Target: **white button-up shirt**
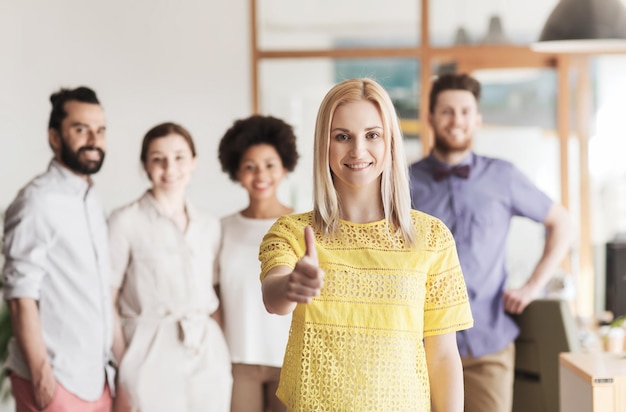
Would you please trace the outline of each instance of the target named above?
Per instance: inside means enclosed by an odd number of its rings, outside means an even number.
[[[35,178],[21,190],[6,212],[4,232],[4,298],[8,300],[16,298],[31,298],[37,300],[43,338],[55,378],[70,392],[87,401],[96,400],[102,395],[106,377],[112,385],[113,373],[108,364],[111,357],[112,331],[112,313],[109,284],[110,265],[108,247],[106,217],[95,191],[86,181],[52,160],[47,172]],[[9,355],[6,366],[19,376],[30,379],[29,369],[14,337],[9,344]]]

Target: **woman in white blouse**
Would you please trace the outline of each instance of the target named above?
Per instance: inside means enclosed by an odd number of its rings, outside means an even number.
[[[186,189],[196,165],[195,147],[189,132],[178,124],[166,123],[153,127],[144,137],[141,153],[143,166],[153,186],[137,200],[114,211],[109,218],[109,230],[112,267],[113,296],[117,325],[114,338],[114,354],[119,361],[117,411],[143,411],[228,412],[232,381],[228,350],[220,327],[215,319],[219,303],[214,287],[217,278],[215,268],[220,239],[219,221],[195,209],[186,199]]]
[[[275,395],[279,378],[290,325],[291,317],[271,315],[265,310],[262,300],[258,254],[262,238],[279,216],[292,213],[292,209],[280,202],[277,196],[277,188],[286,175],[295,168],[298,158],[293,128],[278,118],[255,115],[235,122],[222,138],[219,147],[219,158],[222,168],[234,182],[238,182],[248,192],[249,204],[245,209],[222,219],[222,247],[219,259],[219,291],[221,298],[224,328],[233,364],[233,383],[232,412],[284,412],[285,408]]]

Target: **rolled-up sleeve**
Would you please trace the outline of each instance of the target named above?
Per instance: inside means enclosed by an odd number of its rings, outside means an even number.
[[[540,223],[544,221],[548,214],[554,202],[542,191],[525,175],[515,167],[511,167],[510,182],[508,186],[511,192],[512,211],[514,215],[526,217]]]
[[[3,274],[4,281],[3,294],[5,300],[17,298],[31,298],[39,301],[41,286],[44,278],[47,274],[46,263],[49,243],[45,231],[43,202],[24,196],[18,198],[6,211],[4,227],[4,239],[3,252],[5,259]]]

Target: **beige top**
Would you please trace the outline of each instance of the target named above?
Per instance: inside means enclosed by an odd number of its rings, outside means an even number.
[[[167,314],[199,310],[211,314],[217,309],[219,302],[213,287],[218,278],[215,270],[216,258],[219,248],[221,228],[217,219],[203,214],[188,204],[189,224],[186,232],[182,233],[175,223],[161,213],[155,199],[147,192],[138,200],[113,212],[109,218],[110,246],[112,261],[111,285],[120,289],[120,312],[123,317],[134,317],[141,314],[162,316]]]
[[[229,406],[231,377],[229,355],[221,329],[210,316],[219,306],[218,298],[213,287],[216,278],[215,263],[220,241],[220,225],[218,220],[201,213],[188,204],[189,225],[185,233],[181,232],[174,222],[159,211],[159,207],[152,195],[147,192],[138,200],[113,212],[109,219],[109,232],[112,261],[112,286],[119,289],[119,308],[124,335],[128,346],[119,370],[119,386],[127,391],[137,411],[227,411]]]

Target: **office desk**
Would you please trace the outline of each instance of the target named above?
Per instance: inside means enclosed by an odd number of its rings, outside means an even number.
[[[559,357],[559,382],[560,412],[626,412],[626,354],[601,352],[599,353],[561,353]]]

